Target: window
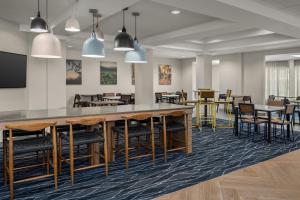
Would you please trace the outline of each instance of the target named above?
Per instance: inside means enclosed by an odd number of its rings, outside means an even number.
[[[296,60],[294,61],[295,77],[295,94],[296,96],[300,96],[300,60]]]
[[[281,96],[289,96],[289,62],[287,61],[268,61],[270,62],[266,62],[266,71],[265,76],[266,74],[265,82],[265,89],[266,99],[267,97],[268,99],[269,95]]]

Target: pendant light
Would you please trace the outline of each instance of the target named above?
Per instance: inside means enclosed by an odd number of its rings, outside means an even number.
[[[78,21],[75,17],[75,14],[77,9],[76,9],[78,5],[78,0],[76,0],[76,2],[74,6],[73,7],[72,16],[66,21],[65,26],[65,30],[69,32],[79,32],[80,30],[80,26]]]
[[[38,0],[38,11],[37,15],[31,22],[30,31],[33,32],[39,33],[48,32],[47,28],[47,24],[45,20],[42,17],[41,19],[40,10],[40,1]]]
[[[130,51],[134,50],[134,46],[132,37],[126,32],[125,23],[125,11],[129,9],[128,8],[124,8],[126,9],[123,9],[123,25],[122,32],[118,34],[115,38],[114,45],[114,50],[117,51]]]
[[[96,37],[97,39],[103,42],[104,40],[104,35],[100,27],[99,17],[100,18],[101,18],[101,14],[97,14],[96,16],[97,18],[96,31],[95,29]]]
[[[132,14],[135,18],[135,30],[134,47],[134,51],[130,51],[126,52],[125,57],[125,63],[147,63],[146,56],[146,51],[144,47],[138,42],[137,35],[137,21],[136,19],[140,14],[136,12],[132,13]]]
[[[59,40],[53,33],[52,29],[50,27],[50,32],[48,33],[42,33],[36,36],[33,40],[31,52],[31,56],[33,57],[42,58],[62,58],[61,45],[60,41]],[[48,0],[46,0],[46,19],[48,19]]]
[[[90,38],[89,38],[84,42],[82,50],[82,56],[85,57],[97,58],[101,58],[105,57],[105,51],[103,42],[97,40],[95,31],[94,27],[94,23],[95,13],[96,15],[98,11],[95,9],[90,9],[90,13],[92,13],[93,17],[93,29]]]

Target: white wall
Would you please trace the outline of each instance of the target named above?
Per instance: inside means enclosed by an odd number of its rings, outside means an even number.
[[[102,59],[94,59],[81,57],[81,52],[78,50],[74,50],[68,49],[66,55],[68,59],[78,59],[82,60],[82,85],[66,85],[66,96],[67,106],[73,106],[74,95],[77,93],[82,94],[93,94],[109,92],[120,93],[135,93],[135,85],[132,85],[131,78],[131,64],[124,63],[124,55],[120,53],[115,53],[111,51],[106,52],[106,57]],[[149,74],[153,77],[153,88],[154,92],[174,92],[182,89],[182,76],[181,63],[179,59],[174,59],[153,57],[152,59],[153,69],[153,73]],[[117,85],[100,85],[100,60],[107,61],[115,61],[118,63],[117,76],[118,76]],[[158,64],[168,64],[172,66],[172,76],[171,85],[159,85],[158,76]]]
[[[193,90],[196,90],[196,73],[194,73],[195,71],[195,63],[196,59],[194,58],[190,59],[182,59],[181,62],[181,83],[182,89],[188,93],[188,99],[192,99],[194,95],[193,94]]]
[[[17,26],[11,24],[2,20],[0,20],[0,51],[10,52],[14,53],[23,54],[27,55],[28,51],[27,35],[25,33],[19,32]],[[27,89],[25,88],[18,88],[14,89],[0,89],[0,109],[1,111],[6,110],[17,110],[26,109],[27,107]]]

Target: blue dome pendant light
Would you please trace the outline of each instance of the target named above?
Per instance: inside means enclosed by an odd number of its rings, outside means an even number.
[[[96,38],[96,35],[94,27],[94,22],[95,14],[97,14],[97,9],[90,9],[89,12],[92,13],[93,19],[93,29],[90,38],[89,38],[84,42],[82,50],[82,55],[83,57],[98,58],[104,58],[105,56],[105,50],[103,42],[102,42]]]
[[[134,49],[134,45],[132,37],[126,32],[125,23],[125,11],[129,10],[127,9],[129,8],[125,8],[124,10],[123,8],[123,25],[122,32],[118,34],[115,38],[114,45],[114,50],[117,51],[133,51]]]
[[[135,30],[134,47],[134,51],[130,51],[126,52],[125,57],[125,63],[147,63],[146,56],[146,51],[144,47],[138,42],[137,35],[137,24],[136,19],[140,14],[136,12],[132,13],[132,14],[135,18]]]

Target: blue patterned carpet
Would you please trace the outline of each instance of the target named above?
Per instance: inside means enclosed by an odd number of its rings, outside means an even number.
[[[232,129],[219,129],[214,133],[210,131],[212,130],[208,128],[201,131],[193,129],[193,153],[186,157],[183,153],[169,154],[169,159],[167,163],[164,162],[162,154],[157,155],[155,165],[153,165],[150,159],[132,160],[129,165],[129,173],[126,175],[124,168],[124,163],[122,158],[109,165],[109,176],[105,177],[103,169],[84,171],[79,173],[75,173],[75,183],[72,187],[70,183],[68,169],[66,166],[63,174],[59,177],[59,187],[57,191],[54,191],[53,182],[51,178],[36,182],[21,184],[15,186],[15,199],[20,199],[24,200],[33,199],[101,199],[119,200],[132,199],[150,199],[199,183],[244,167],[246,167],[300,148],[300,133],[295,133],[296,141],[292,143],[288,142],[287,144],[277,143],[270,145],[263,142],[253,142],[247,138],[239,139],[232,134]],[[9,199],[9,192],[8,187],[4,187],[2,183],[2,174],[1,176],[1,199]],[[34,173],[33,171],[28,171],[26,175]],[[1,162],[2,162],[2,152],[0,152]],[[1,175],[2,173],[2,163],[1,164]]]

